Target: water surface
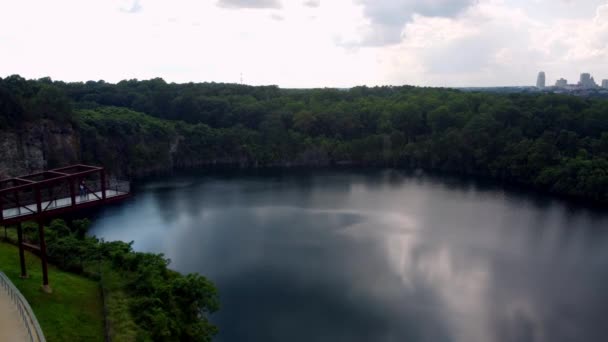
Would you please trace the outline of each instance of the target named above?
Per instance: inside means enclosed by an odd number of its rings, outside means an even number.
[[[171,267],[182,272],[200,272],[219,287],[222,308],[213,318],[221,332],[215,341],[397,341],[605,341],[608,316],[608,215],[551,198],[461,180],[408,174],[394,170],[372,171],[316,171],[210,172],[169,177],[140,183],[135,198],[100,212],[91,233],[109,240],[134,241],[135,250],[163,253],[172,260]]]

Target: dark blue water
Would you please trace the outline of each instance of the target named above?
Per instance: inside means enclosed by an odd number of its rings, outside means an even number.
[[[135,241],[134,247],[139,251],[162,252],[172,260],[171,267],[182,272],[199,272],[215,282],[220,291],[222,309],[212,318],[221,331],[216,341],[526,341],[605,341],[608,324],[608,214],[543,196],[449,178],[438,178],[386,170],[382,171],[297,171],[244,173],[220,172],[167,177],[142,183],[133,199],[102,212],[94,225],[92,233],[107,240]]]

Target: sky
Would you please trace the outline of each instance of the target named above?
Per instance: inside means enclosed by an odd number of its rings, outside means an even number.
[[[575,84],[581,72],[590,72],[598,82],[608,78],[608,0],[173,0],[38,0],[0,0],[0,77],[17,74],[27,78],[50,77],[55,80],[74,81],[101,80],[116,82],[125,79],[146,79],[161,77],[168,82],[224,82],[263,85],[273,84],[289,88],[330,87],[346,88],[359,85],[484,86],[534,85],[539,71],[546,71],[548,85],[562,77]]]

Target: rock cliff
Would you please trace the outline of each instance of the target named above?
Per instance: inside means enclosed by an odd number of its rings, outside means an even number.
[[[51,121],[43,120],[33,123],[29,123],[17,129],[5,130],[0,130],[0,179],[10,176],[15,176],[72,163],[80,161],[80,139],[78,133],[71,124],[60,124]]]

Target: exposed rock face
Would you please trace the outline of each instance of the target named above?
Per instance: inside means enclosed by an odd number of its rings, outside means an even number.
[[[29,123],[17,129],[0,130],[0,179],[26,174],[76,163],[89,163],[97,165],[104,165],[112,176],[129,178],[153,174],[165,173],[177,168],[185,169],[217,165],[232,165],[246,168],[265,166],[283,167],[300,166],[329,166],[332,162],[328,152],[321,148],[313,148],[302,151],[292,160],[284,160],[262,163],[244,151],[228,156],[216,156],[210,151],[214,146],[202,146],[192,145],[187,138],[175,133],[162,135],[147,134],[137,128],[130,132],[100,132],[96,130],[78,128],[72,124],[42,120],[34,123]]]
[[[49,121],[41,121],[28,124],[18,129],[0,131],[0,178],[24,174],[68,164],[78,162],[80,158],[79,136],[70,123],[62,125]]]

